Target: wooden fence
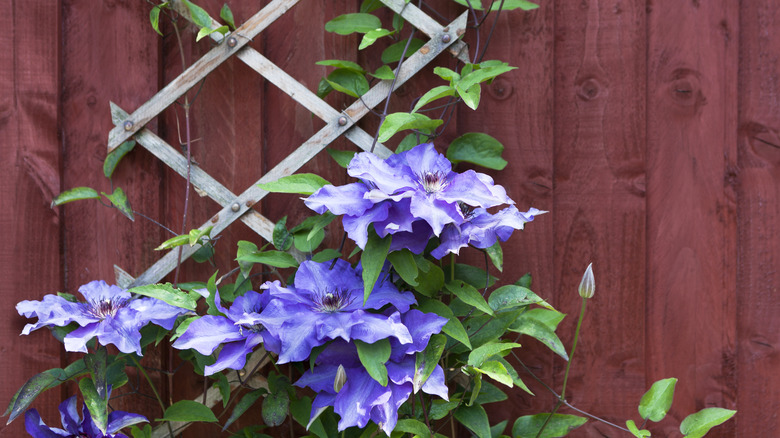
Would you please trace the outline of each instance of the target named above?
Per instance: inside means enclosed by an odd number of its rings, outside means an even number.
[[[549,210],[505,245],[505,282],[531,271],[535,290],[567,314],[576,314],[579,304],[575,289],[586,264],[593,261],[597,285],[573,367],[569,397],[576,406],[620,424],[636,415],[637,400],[654,379],[679,377],[672,417],[653,430],[660,436],[679,436],[674,425],[687,413],[712,405],[740,410],[734,420],[711,433],[711,437],[774,436],[780,409],[778,286],[780,282],[780,148],[780,12],[771,1],[595,1],[542,0],[538,11],[502,13],[487,58],[502,58],[518,68],[487,87],[479,112],[461,106],[438,146],[467,131],[486,131],[504,143],[509,166],[494,176],[520,206]],[[19,339],[24,320],[13,310],[14,303],[58,290],[71,292],[92,279],[114,280],[114,264],[137,276],[161,256],[151,250],[168,237],[158,226],[139,218],[132,224],[118,213],[90,201],[49,209],[51,198],[65,188],[83,185],[111,191],[100,171],[112,125],[109,100],[131,113],[182,72],[181,54],[192,65],[214,46],[187,33],[182,54],[174,37],[161,38],[149,28],[147,2],[37,1],[1,3],[0,100],[0,132],[3,148],[0,222],[10,242],[0,254],[6,317],[0,323],[1,400],[6,400],[31,375],[68,362],[59,345],[43,332]],[[327,124],[237,59],[228,59],[207,77],[193,105],[193,158],[231,193],[241,193]],[[359,0],[301,1],[248,45],[313,91],[326,70],[314,63],[323,59],[364,60],[355,38],[324,33],[324,23],[338,14],[357,11]],[[112,180],[128,192],[133,208],[178,230],[183,210],[184,179],[139,147],[121,165]],[[492,413],[499,419],[550,410],[552,398],[535,385],[536,398],[516,392],[503,409]],[[528,363],[549,382],[561,382],[564,363],[526,340]],[[288,196],[268,195],[254,209],[269,220],[305,214],[305,207]],[[390,111],[401,111],[440,80],[423,71],[398,90]],[[217,247],[217,267],[229,269],[236,240],[259,240],[251,229],[237,223],[226,230]],[[146,126],[174,147],[178,145],[182,110],[174,106]],[[194,396],[202,389],[200,381],[159,376],[168,397]],[[67,385],[40,398],[35,405],[50,424],[57,423],[56,404],[74,390]],[[209,199],[195,196],[188,217],[193,226],[206,222],[223,208]],[[318,156],[303,168],[339,184],[347,181],[328,156]],[[266,2],[241,1],[231,4],[238,24],[250,19]],[[626,436],[611,428],[592,422],[573,436]],[[212,269],[187,263],[183,275],[187,278],[207,279]],[[159,353],[147,359],[162,368],[175,367],[177,357]],[[451,22],[463,9],[443,0],[434,2]],[[22,419],[0,429],[0,436],[22,436]],[[352,100],[333,97],[326,99],[336,110],[350,106]],[[560,330],[563,337],[572,332],[573,318],[567,318]],[[222,2],[202,1],[215,17]],[[209,436],[207,428],[187,432],[184,436]],[[359,124],[367,132],[375,132],[376,120]],[[342,139],[334,147],[355,148]]]

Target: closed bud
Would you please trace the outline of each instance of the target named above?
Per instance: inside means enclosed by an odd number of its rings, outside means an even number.
[[[340,364],[337,371],[334,381],[334,389],[337,394],[340,391],[346,382],[347,378],[345,368]]]
[[[591,262],[588,266],[582,278],[578,291],[580,296],[587,299],[592,298],[594,294],[595,290],[595,282]]]

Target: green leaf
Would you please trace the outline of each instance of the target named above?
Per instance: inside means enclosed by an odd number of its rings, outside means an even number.
[[[63,192],[53,199],[51,206],[51,208],[70,202],[87,199],[99,199],[100,197],[99,193],[94,189],[87,187],[76,187]]]
[[[425,437],[432,436],[430,431],[425,424],[418,420],[412,419],[400,419],[397,423],[395,429],[392,430],[395,432],[400,432],[412,434],[416,436]]]
[[[198,402],[190,400],[182,400],[173,404],[165,410],[163,418],[156,421],[199,422],[214,422],[218,421],[216,417],[210,408]]]
[[[319,65],[330,66],[334,67],[353,71],[361,74],[365,74],[366,72],[360,65],[354,62],[346,60],[329,59],[316,62],[315,64]]]
[[[286,225],[287,216],[284,217],[276,223],[273,232],[272,242],[274,247],[279,250],[284,251],[289,250],[293,243],[293,237],[291,233],[287,230]]]
[[[107,365],[107,352],[105,346],[99,346],[93,353],[89,353],[84,356],[85,363],[90,372],[94,387],[98,395],[104,400],[108,398],[108,391],[106,379]]]
[[[423,351],[416,354],[415,369],[415,373],[413,379],[413,385],[414,393],[417,393],[428,379],[438,364],[444,350],[447,340],[445,335],[439,334],[434,334],[430,338],[426,347]]]
[[[690,415],[685,418],[680,425],[680,430],[685,438],[699,438],[708,433],[710,429],[723,423],[731,418],[737,411],[716,407],[711,408],[706,408],[696,413]]]
[[[264,423],[268,426],[273,427],[281,425],[284,421],[287,415],[289,408],[289,396],[285,388],[267,395],[262,404],[262,416]]]
[[[535,9],[540,6],[527,0],[505,0],[503,3],[503,10],[507,11],[509,10],[520,9],[527,11]],[[473,8],[480,11],[484,9],[481,0],[469,0]],[[502,2],[496,1],[492,3],[491,11],[496,11],[502,6]],[[454,0],[455,2],[465,6],[468,6],[467,0]]]
[[[113,193],[109,195],[103,192],[100,193],[107,198],[121,213],[127,217],[132,221],[134,220],[133,212],[126,195],[121,188],[116,188]]]
[[[447,283],[446,288],[463,302],[474,307],[479,310],[489,315],[493,315],[493,311],[491,308],[479,292],[472,286],[460,280],[455,280],[457,281]]]
[[[319,81],[317,92],[317,96],[322,99],[324,98],[333,91],[333,89],[330,85],[325,78],[321,78],[320,83]]]
[[[200,242],[203,237],[208,237],[214,226],[208,226],[202,229],[195,229],[191,230],[188,234],[188,242],[191,247]]]
[[[525,287],[530,289],[531,287],[532,281],[532,277],[530,273],[531,272],[524,274],[516,283],[515,281],[515,285]]]
[[[282,193],[296,193],[300,194],[311,195],[320,188],[326,185],[331,185],[328,181],[318,175],[309,173],[302,173],[300,174],[295,174],[283,177],[271,182],[258,184],[258,187],[269,192]]]
[[[260,251],[253,253],[240,256],[235,260],[246,262],[259,263],[280,268],[297,267],[298,263],[293,256],[285,252],[274,250],[268,251]]]
[[[226,2],[220,10],[220,16],[230,27],[230,28],[235,30],[236,28],[233,14]]]
[[[356,154],[356,151],[345,151],[328,148],[326,150],[329,155],[336,161],[338,165],[344,168],[347,168],[349,164]]]
[[[341,68],[335,70],[329,74],[325,80],[335,90],[356,98],[361,96],[367,92],[370,89],[368,81],[364,75],[355,71]]]
[[[441,290],[444,285],[444,274],[441,268],[423,257],[416,254],[415,259],[418,269],[418,274],[416,278],[417,284],[414,289],[424,295],[429,296],[434,296]]]
[[[389,359],[391,354],[390,341],[386,338],[371,344],[355,339],[354,340],[360,360],[364,367],[371,377],[383,386],[387,386],[388,382],[388,376],[385,364]]]
[[[392,80],[396,77],[393,71],[388,65],[383,65],[377,69],[374,73],[368,73],[373,77],[384,80]]]
[[[506,393],[494,385],[487,381],[483,381],[480,389],[479,394],[474,403],[481,405],[505,401],[509,398]]]
[[[211,28],[212,20],[210,16],[205,10],[198,6],[187,0],[182,0],[183,2],[189,9],[193,23],[200,28]]]
[[[307,253],[313,252],[321,243],[324,239],[325,235],[323,229],[314,229],[312,230],[303,230],[293,234],[295,247],[300,251]]]
[[[640,438],[645,438],[651,436],[651,431],[644,429],[640,431],[633,420],[627,420],[626,425],[629,430],[635,437]]]
[[[556,438],[565,436],[573,430],[579,427],[587,422],[587,418],[572,415],[562,414],[553,414],[539,438]],[[535,438],[542,426],[551,414],[545,413],[539,414],[519,417],[515,422],[512,429],[512,436],[516,438]]]
[[[197,303],[198,294],[189,294],[177,288],[175,288],[169,283],[163,284],[152,284],[135,287],[127,290],[132,294],[136,294],[159,299],[173,306],[191,310],[195,310]]]
[[[640,416],[644,419],[655,422],[659,422],[664,418],[671,407],[673,399],[675,386],[677,382],[677,378],[669,378],[655,381],[650,389],[642,396],[638,409]]]
[[[361,50],[374,44],[379,38],[393,34],[396,32],[380,28],[379,28],[365,33],[362,39],[358,49]]]
[[[43,372],[32,377],[19,389],[10,402],[5,414],[9,416],[8,424],[9,423],[25,412],[30,405],[40,394],[46,390],[57,386],[68,378],[63,369],[55,368]]]
[[[360,7],[359,12],[364,13],[369,13],[374,11],[382,7],[383,5],[380,0],[362,0]]]
[[[401,56],[407,43],[407,40],[402,40],[387,47],[382,53],[381,60],[384,64],[388,64],[400,61]],[[405,55],[407,58],[412,54],[416,52],[425,44],[421,39],[413,38],[410,43]]]
[[[179,235],[171,238],[161,243],[158,247],[153,249],[157,251],[169,249],[179,246],[185,245],[189,243],[189,235]]]
[[[227,380],[227,376],[223,373],[216,373],[210,376],[210,377],[215,380],[213,386],[217,388],[220,394],[221,400],[222,398],[223,409],[225,409],[230,401],[231,390],[229,381]]]
[[[126,154],[133,150],[136,143],[134,140],[129,140],[124,142],[118,147],[109,153],[103,163],[103,169],[104,175],[108,178],[110,178],[119,162]]]
[[[394,113],[387,115],[383,123],[380,127],[378,141],[385,142],[390,139],[393,135],[400,131],[408,129],[434,129],[442,124],[444,120],[438,119],[431,119],[424,115],[417,113]]]
[[[449,413],[452,410],[458,406],[460,402],[458,398],[451,397],[449,401],[438,399],[434,399],[431,404],[430,413],[431,419],[435,420],[439,420],[446,417]]]
[[[512,377],[508,372],[505,366],[501,362],[490,360],[492,361],[487,361],[478,367],[474,367],[475,370],[487,375],[496,381],[510,387],[513,387],[513,381]]]
[[[353,13],[341,15],[329,21],[325,25],[325,31],[332,32],[341,35],[348,35],[352,33],[366,33],[370,31],[381,27],[381,22],[379,18],[373,15],[366,13]]]
[[[79,388],[84,400],[84,404],[88,409],[98,429],[105,434],[106,432],[108,421],[108,412],[107,414],[108,401],[106,397],[99,394],[95,387],[93,380],[88,377],[79,380]]]
[[[418,273],[418,267],[414,255],[409,250],[405,248],[399,251],[395,251],[388,254],[387,258],[390,262],[395,270],[408,285],[417,287],[418,283],[416,280]]]
[[[492,438],[490,431],[489,421],[486,412],[482,406],[475,404],[471,406],[460,406],[454,413],[454,418],[470,430],[479,438]]]
[[[493,286],[498,279],[493,276],[488,274],[485,270],[471,265],[456,263],[455,266],[455,279],[464,281],[466,283],[480,289]],[[446,269],[451,269],[448,265]]]
[[[491,357],[496,355],[503,356],[507,354],[509,350],[521,346],[520,344],[509,342],[496,342],[494,343],[488,343],[474,349],[468,356],[468,364],[476,367],[480,366]]]
[[[450,96],[454,96],[455,92],[454,88],[451,86],[437,86],[427,92],[419,99],[417,103],[414,107],[411,112],[413,113],[417,112],[420,108],[429,103],[435,100],[446,97]]]
[[[330,438],[322,423],[321,419],[318,417],[311,421],[312,414],[312,399],[306,395],[297,399],[291,400],[290,407],[290,411],[294,419],[302,426],[306,427],[308,431],[320,438]]]
[[[395,151],[396,154],[413,149],[414,147],[427,141],[428,141],[429,137],[421,132],[416,132],[407,135],[398,145]]]
[[[473,367],[467,366],[466,368],[468,373],[471,377],[471,392],[469,400],[465,406],[471,406],[475,403],[478,398],[481,391],[482,385],[482,374],[473,370]]]
[[[494,266],[501,272],[503,271],[503,252],[500,241],[498,239],[492,246],[486,248],[486,252],[491,260]]]
[[[136,426],[135,425],[131,427],[131,433],[133,438],[151,438],[152,434],[152,429],[150,424],[146,424],[143,429]]]
[[[511,331],[521,333],[532,337],[540,341],[552,351],[560,356],[565,360],[568,360],[568,355],[561,341],[555,332],[542,322],[533,318],[534,314],[528,314],[531,312],[526,312],[518,317],[509,329]]]
[[[425,300],[421,300],[421,304],[418,307],[419,310],[430,313],[435,313],[441,316],[449,319],[449,322],[441,329],[444,333],[471,349],[471,344],[467,332],[458,318],[454,316],[449,307],[440,301],[436,300],[427,299]]]
[[[319,263],[321,263],[332,260],[341,256],[341,253],[335,249],[327,248],[317,253],[312,256],[312,261]]]
[[[448,81],[452,84],[460,80],[460,74],[448,68],[444,67],[435,67],[433,71],[435,74],[443,79]]]
[[[538,303],[544,301],[530,290],[524,287],[513,285],[506,285],[494,290],[490,295],[488,299],[488,303],[493,310],[497,311],[509,308],[513,308]]]
[[[460,80],[457,83],[456,88],[463,90],[467,90],[484,82],[489,81],[503,73],[516,69],[516,67],[509,66],[507,63],[499,61],[486,61],[480,64],[478,68],[467,74],[462,71]]]
[[[156,32],[161,36],[163,35],[159,28],[159,18],[161,10],[160,6],[155,5],[150,12],[150,21],[151,25]]]
[[[252,407],[259,398],[268,392],[265,388],[260,388],[246,393],[242,398],[235,406],[230,416],[223,426],[221,431],[224,431],[251,407]]]
[[[467,133],[453,140],[446,152],[447,158],[454,164],[461,162],[466,162],[478,165],[490,169],[501,170],[507,165],[507,161],[501,157],[504,147],[499,141],[487,134],[481,133]]]
[[[455,90],[459,96],[467,106],[473,110],[476,110],[479,104],[481,93],[481,84],[475,84],[467,89],[459,86],[456,86]]]
[[[201,28],[198,33],[196,37],[196,42],[209,35],[216,32],[225,35],[229,32],[228,26],[224,25],[217,28],[213,29],[206,27]]]
[[[380,275],[386,259],[391,242],[391,234],[384,238],[380,238],[373,229],[370,228],[367,242],[364,250],[361,255],[362,273],[362,277],[364,284],[364,305],[367,300],[374,287],[374,286]]]

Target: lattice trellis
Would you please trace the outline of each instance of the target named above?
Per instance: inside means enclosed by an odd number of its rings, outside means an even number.
[[[345,110],[337,111],[312,92],[247,44],[253,38],[301,0],[274,0],[226,37],[216,32],[210,35],[218,44],[133,113],[129,114],[114,104],[110,107],[116,127],[109,132],[108,147],[109,153],[131,137],[180,175],[187,177],[187,158],[144,126],[226,60],[234,55],[266,79],[324,121],[327,124],[241,194],[236,195],[196,165],[191,165],[190,176],[192,184],[222,206],[221,210],[199,228],[213,226],[212,235],[218,235],[238,218],[266,240],[271,241],[274,224],[251,207],[269,193],[256,186],[294,173],[342,134],[363,150],[369,150],[374,138],[355,124],[386,97],[390,90],[392,80],[382,80]],[[380,0],[387,6],[431,39],[423,47],[403,62],[395,83],[396,89],[447,49],[464,62],[468,62],[467,47],[459,38],[466,30],[466,12],[447,26],[442,26],[415,6],[402,0]],[[125,278],[124,282],[118,277],[118,284],[129,287],[158,282],[175,268],[179,259],[178,248],[169,252],[135,279]],[[186,245],[181,248],[183,260],[192,255],[199,247]],[[377,144],[374,151],[380,156],[388,156],[391,152],[383,145]],[[185,18],[190,16],[179,2],[173,2]],[[125,272],[117,268],[118,273]]]

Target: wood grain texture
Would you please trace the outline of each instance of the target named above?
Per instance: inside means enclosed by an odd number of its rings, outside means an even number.
[[[592,1],[555,1],[555,58],[553,183],[554,187],[551,218],[553,225],[554,305],[568,316],[557,330],[569,349],[581,303],[577,288],[588,263],[592,262],[596,281],[596,293],[589,303],[571,372],[566,398],[580,408],[620,424],[635,416],[637,400],[645,390],[645,325],[642,317],[645,313],[645,217],[646,213],[645,180],[646,147],[645,140],[645,7],[641,2]],[[576,432],[577,436],[622,436],[623,432],[592,421]],[[566,363],[556,360],[555,386],[559,391]]]
[[[736,297],[737,319],[737,406],[736,429],[739,436],[772,436],[780,426],[776,413],[780,411],[780,377],[776,372],[780,367],[780,356],[776,350],[780,339],[780,302],[777,297],[780,280],[780,243],[777,236],[780,232],[780,42],[777,31],[780,24],[780,12],[773,1],[744,2],[740,11],[739,40],[740,65],[739,72],[739,121],[737,191],[738,266],[737,271],[738,292]]]
[[[536,10],[528,12],[518,11],[502,12],[483,60],[510,58],[509,64],[518,68],[484,85],[479,109],[475,112],[462,104],[458,109],[457,127],[459,136],[468,132],[485,132],[499,140],[505,147],[503,156],[510,163],[501,171],[490,171],[497,183],[504,186],[520,211],[525,211],[532,207],[551,212],[537,217],[523,232],[518,231],[502,245],[504,253],[504,272],[491,272],[501,278],[502,283],[511,284],[526,273],[531,273],[533,280],[532,290],[548,300],[555,297],[552,242],[555,211],[553,207],[553,98],[554,84],[553,31],[554,5],[546,3]],[[537,396],[531,396],[517,388],[507,392],[510,396],[507,402],[490,406],[489,412],[494,422],[508,420],[507,434],[518,416],[550,411],[551,394],[523,371],[520,363],[507,357]],[[554,360],[553,353],[530,337],[522,337],[519,341],[524,347],[517,352],[520,359],[539,377],[547,382],[551,381]],[[481,42],[484,49],[495,15],[491,15],[482,27]],[[469,260],[479,266],[484,263],[481,257],[473,257]],[[470,38],[470,48],[476,50],[474,38]]]
[[[60,218],[57,212],[49,207],[52,197],[60,191],[58,134],[59,76],[59,8],[49,1],[3,2],[0,6],[0,24],[4,30],[0,38],[4,50],[0,54],[0,136],[2,140],[0,166],[0,207],[0,226],[4,231],[5,241],[0,254],[0,294],[3,298],[3,308],[0,320],[0,367],[4,372],[0,391],[0,403],[5,409],[13,394],[30,378],[44,370],[60,367],[62,348],[44,329],[23,337],[19,336],[25,323],[32,321],[18,315],[14,307],[17,302],[24,300],[41,300],[44,295],[62,289]],[[61,400],[61,391],[56,389],[45,393],[32,404],[48,424],[59,425],[57,406]],[[8,426],[3,420],[0,430],[0,437],[18,437],[24,435],[24,415]]]
[[[62,184],[65,189],[80,186],[88,186],[108,193],[112,192],[112,183],[103,176],[102,164],[106,154],[105,134],[112,128],[109,100],[125,107],[136,108],[157,92],[159,37],[150,29],[147,4],[109,1],[99,3],[73,0],[62,2],[62,59]],[[164,235],[159,227],[139,216],[133,223],[116,211],[93,201],[81,201],[60,207],[63,220],[63,264],[65,271],[64,291],[76,294],[78,287],[90,281],[101,279],[113,284],[115,263],[134,276],[157,257],[153,250]],[[120,187],[126,192],[133,210],[159,220],[161,167],[156,159],[139,147],[123,159],[112,177],[113,187]],[[140,413],[155,418],[160,410],[140,397],[124,397],[112,405],[117,408]],[[154,369],[162,369],[164,360],[156,351],[148,351],[143,364]],[[80,358],[82,354],[71,354],[68,363]],[[141,392],[150,393],[148,387],[141,387]],[[121,392],[133,390],[129,384]],[[153,373],[156,380],[160,382],[159,374]]]
[[[736,351],[736,198],[734,174],[737,156],[737,63],[739,12],[737,2],[656,1],[648,15],[648,218],[647,375],[648,381],[670,377],[679,377],[671,417],[678,422],[686,415],[709,406],[733,408],[736,400],[734,359]],[[671,435],[677,428],[671,420],[661,433]],[[725,436],[729,428],[720,428],[708,436]]]

